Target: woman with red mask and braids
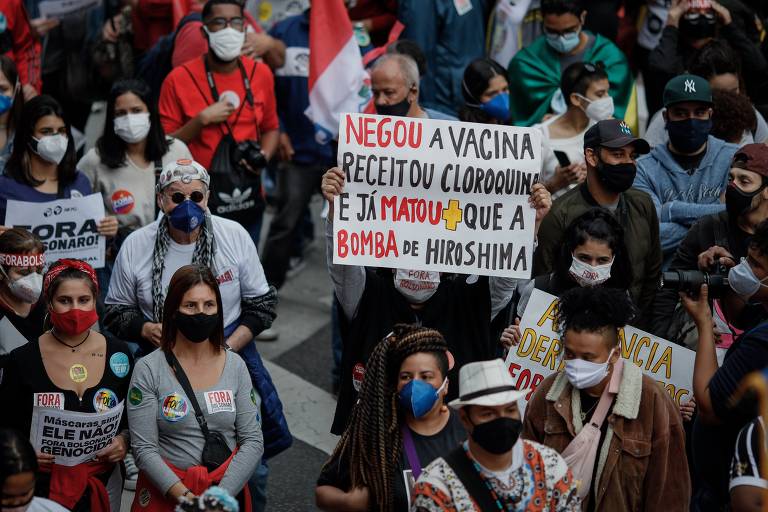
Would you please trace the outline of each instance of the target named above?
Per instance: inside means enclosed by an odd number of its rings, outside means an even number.
[[[91,266],[81,260],[63,259],[51,265],[43,280],[43,294],[47,311],[46,330],[38,339],[11,351],[0,386],[0,404],[6,413],[0,419],[0,426],[13,428],[27,436],[30,432],[34,406],[53,408],[80,413],[101,413],[118,406],[126,399],[133,363],[128,347],[121,341],[101,334],[91,329],[98,320],[95,307],[98,288],[96,274]],[[107,512],[120,509],[122,479],[118,463],[124,458],[129,442],[124,413],[118,432],[108,445],[95,453],[92,460],[73,466],[59,465],[55,454],[37,452],[38,472],[35,494],[53,500],[73,511]]]

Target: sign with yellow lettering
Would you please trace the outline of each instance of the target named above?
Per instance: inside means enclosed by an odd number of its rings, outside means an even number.
[[[558,298],[540,290],[534,289],[520,323],[521,342],[510,350],[506,359],[506,363],[518,389],[535,388],[547,377],[563,367],[562,346],[559,334],[553,326],[555,308]],[[658,381],[678,404],[689,400],[692,395],[692,381],[695,352],[633,327],[628,326],[619,331],[622,357],[643,369],[644,373]],[[530,399],[532,392],[525,397],[526,401]]]

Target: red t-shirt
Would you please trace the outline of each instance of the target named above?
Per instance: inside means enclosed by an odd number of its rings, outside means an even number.
[[[228,120],[229,125],[237,142],[248,140],[258,140],[262,134],[279,128],[274,89],[274,80],[272,72],[266,64],[258,63],[247,57],[241,57],[244,67],[249,78],[254,102],[253,107],[248,103],[242,75],[238,68],[228,74],[213,73],[215,85],[221,98],[229,95],[228,91],[237,95],[241,103]],[[215,102],[207,81],[203,57],[188,62],[173,70],[163,82],[159,102],[159,108],[162,126],[167,134],[175,132],[205,108]],[[227,131],[223,123],[205,126],[198,137],[186,144],[195,160],[208,169],[218,145]]]

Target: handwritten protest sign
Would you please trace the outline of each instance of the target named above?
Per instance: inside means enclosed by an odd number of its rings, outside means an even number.
[[[48,264],[64,258],[77,258],[85,261],[95,268],[104,267],[105,238],[98,234],[98,224],[105,216],[103,200],[100,194],[91,195],[42,203],[36,203],[11,200],[7,200],[6,225],[23,228],[32,232],[41,239],[45,247],[45,257]]]
[[[32,423],[30,433],[30,440],[37,451],[55,456],[57,465],[74,466],[93,459],[95,453],[109,445],[112,439],[119,432],[119,425],[125,402],[121,402],[114,407],[99,413],[80,413],[45,407],[33,407]]]
[[[544,379],[562,367],[562,358],[559,354],[561,346],[560,335],[553,329],[554,310],[558,298],[535,288],[520,321],[521,342],[509,351],[506,361],[515,383],[520,389],[529,388],[535,389]],[[659,382],[679,405],[692,397],[692,382],[695,354],[692,350],[682,347],[630,326],[619,331],[622,357],[640,367],[646,374]],[[529,401],[532,392],[524,399]]]
[[[535,210],[527,204],[531,186],[537,181],[541,160],[541,137],[537,129],[360,114],[344,114],[340,124],[338,164],[346,174],[344,191],[334,200],[334,263],[341,264],[439,271],[524,278],[530,277],[534,235]]]

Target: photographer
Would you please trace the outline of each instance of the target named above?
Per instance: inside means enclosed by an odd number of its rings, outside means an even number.
[[[750,144],[741,148],[734,156],[729,175],[729,181],[725,193],[726,211],[702,217],[690,230],[678,248],[669,268],[670,272],[675,271],[698,270],[708,273],[723,273],[747,256],[748,240],[754,233],[757,225],[768,217],[768,146],[761,144]],[[676,287],[666,287],[657,293],[653,311],[653,324],[655,334],[681,344],[691,345],[695,341],[688,316],[678,306],[678,297]],[[744,302],[725,301],[729,304],[730,321],[740,327],[749,326],[749,318],[740,318],[739,314],[744,307]]]
[[[699,337],[693,376],[693,389],[699,412],[694,424],[693,445],[694,467],[701,484],[695,494],[693,501],[698,507],[694,510],[721,510],[728,501],[728,471],[737,436],[741,428],[754,418],[755,411],[740,407],[732,407],[731,399],[745,376],[753,371],[762,370],[768,363],[768,304],[768,222],[762,222],[756,229],[749,243],[746,259],[730,269],[728,275],[730,289],[727,294],[727,299],[760,304],[762,308],[760,325],[746,332],[730,347],[720,368],[717,362],[712,314],[708,300],[709,292],[707,284],[702,286],[696,298],[684,293],[680,295],[684,307],[695,322]]]
[[[245,22],[242,5],[235,0],[209,0],[202,9],[203,33],[210,47],[206,55],[189,61],[173,70],[164,81],[159,100],[161,122],[166,133],[186,143],[195,160],[212,172],[211,212],[242,223],[257,244],[261,227],[261,201],[259,173],[276,150],[278,139],[278,122],[272,73],[267,65],[241,55],[245,34]]]

